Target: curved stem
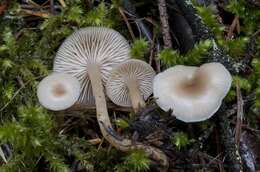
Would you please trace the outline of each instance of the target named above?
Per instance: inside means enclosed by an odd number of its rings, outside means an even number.
[[[143,97],[142,98],[141,93],[139,89],[138,82],[135,80],[129,80],[127,83],[128,88],[130,97],[131,98],[131,102],[135,113],[139,111],[140,108],[144,108],[145,107],[145,103]]]
[[[162,167],[161,171],[167,171],[169,165],[168,163],[167,156],[160,150],[151,146],[148,146],[141,143],[133,143],[131,140],[122,138],[118,135],[117,134],[112,127],[109,117],[107,109],[106,101],[101,78],[101,74],[99,66],[95,65],[90,65],[92,66],[88,66],[88,73],[91,81],[93,93],[95,97],[96,109],[97,118],[102,134],[107,141],[115,147],[120,150],[125,152],[136,149],[140,149],[144,150],[149,157],[155,161],[160,163]]]

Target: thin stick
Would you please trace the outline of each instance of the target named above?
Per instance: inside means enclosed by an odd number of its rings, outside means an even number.
[[[131,26],[130,23],[129,23],[127,18],[125,14],[124,13],[124,9],[123,11],[122,7],[119,7],[118,9],[126,24],[131,36],[133,40],[135,39],[135,35],[134,34]]]
[[[0,145],[0,156],[6,164],[7,162],[7,161],[5,157],[5,155]]]
[[[154,53],[155,45],[155,37],[153,34],[153,37],[150,48],[150,52],[149,61],[149,65],[152,65],[152,61],[154,60],[154,56],[155,52]]]
[[[7,6],[7,4],[4,0],[4,2],[0,2],[0,15],[4,12]]]
[[[247,130],[251,132],[253,132],[253,134],[260,134],[260,130],[253,128],[250,127],[244,124],[240,126],[243,128],[241,129]],[[232,121],[231,122],[232,125],[236,125],[236,122]]]
[[[54,8],[54,0],[50,0],[50,11],[53,15],[55,11]]]
[[[166,48],[172,48],[172,43],[170,33],[169,21],[168,20],[167,9],[165,0],[158,0],[158,6],[160,15],[161,25],[162,32],[163,36],[164,46]]]
[[[33,1],[32,0],[28,0],[28,4],[30,4],[38,8],[42,7],[41,6]]]
[[[239,20],[239,16],[235,16],[234,20],[232,22],[231,27],[230,25],[229,30],[227,36],[227,40],[230,40],[232,38],[233,34],[234,31],[238,24]]]
[[[58,0],[62,7],[65,8],[66,6],[66,4],[64,0]]]
[[[94,138],[96,139],[91,139],[86,141],[88,142],[92,145],[96,145],[101,143],[102,141],[102,139],[98,138]]]
[[[37,12],[30,10],[22,9],[21,12],[23,12],[27,14],[40,17],[47,18],[50,16],[48,13],[44,12]]]

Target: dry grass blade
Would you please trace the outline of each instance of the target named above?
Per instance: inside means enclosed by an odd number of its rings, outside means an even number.
[[[135,39],[135,35],[134,34],[131,26],[130,23],[129,23],[127,18],[125,14],[124,15],[124,10],[120,7],[118,8],[119,12],[123,18],[123,20],[124,20],[126,24],[130,34],[133,40]]]
[[[101,143],[103,141],[99,138],[95,138],[95,139],[86,140],[92,145],[97,145]]]
[[[7,161],[5,157],[4,153],[0,145],[0,156],[6,164],[7,162]]]
[[[38,8],[41,8],[41,6],[35,2],[31,0],[28,0],[27,3],[34,6]]]
[[[66,4],[64,0],[58,0],[62,7],[65,8],[66,6]]]
[[[50,14],[46,12],[36,11],[29,10],[23,9],[22,8],[21,12],[27,14],[25,15],[29,15],[45,18],[49,18],[50,16]]]
[[[240,31],[239,18],[239,16],[235,16],[235,17],[230,27],[229,26],[229,30],[227,36],[227,40],[233,39],[232,38],[234,34],[234,30],[237,29],[238,33]]]

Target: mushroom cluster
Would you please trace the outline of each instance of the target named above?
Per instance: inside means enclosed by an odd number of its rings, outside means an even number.
[[[231,76],[227,69],[220,63],[208,63],[198,67],[178,65],[168,69],[163,72],[156,75],[152,67],[143,61],[134,59],[130,59],[129,52],[130,47],[126,39],[119,33],[115,30],[103,27],[86,27],[75,32],[64,41],[60,47],[54,60],[53,73],[42,80],[38,86],[37,95],[40,103],[48,109],[57,111],[67,109],[77,102],[81,104],[95,104],[98,123],[102,134],[107,141],[117,148],[123,151],[127,151],[135,149],[143,149],[154,161],[159,161],[164,168],[168,168],[168,163],[167,156],[157,148],[150,146],[121,137],[114,130],[109,117],[106,101],[106,96],[114,103],[120,106],[127,107],[133,107],[135,113],[145,107],[145,102],[152,93],[153,93],[158,105],[165,111],[172,110],[172,114],[184,122],[195,122],[205,120],[209,118],[217,111],[230,88],[232,80]]]
[[[105,139],[109,141],[115,147],[123,151],[129,151],[135,149],[141,149],[145,151],[149,157],[156,161],[160,162],[163,168],[168,168],[168,163],[166,155],[160,150],[154,147],[138,142],[133,142],[132,140],[123,138],[116,133],[113,128],[109,118],[106,102],[106,97],[104,91],[104,87],[107,82],[107,90],[111,99],[121,105],[126,106],[133,105],[136,111],[140,108],[145,106],[144,100],[146,100],[152,93],[152,83],[155,73],[151,67],[144,62],[137,60],[129,60],[129,45],[125,38],[115,30],[102,27],[86,27],[75,32],[64,41],[60,47],[54,60],[53,72],[77,78],[80,84],[80,88],[75,89],[78,97],[78,103],[91,104],[95,103],[96,107],[96,113],[101,132]],[[49,85],[44,82],[49,76],[39,83],[38,91],[44,92],[48,91],[43,85]],[[63,84],[62,88],[74,88],[71,86],[73,83],[68,80],[61,83]],[[70,104],[57,110],[61,110],[67,108],[73,104],[71,101]],[[53,108],[46,106],[40,101],[46,108],[53,110]],[[112,72],[112,74],[109,80],[108,78]],[[55,92],[62,92],[61,88],[60,90]],[[118,75],[119,71],[122,75]],[[114,86],[118,84],[118,88]],[[119,97],[123,95],[123,99]],[[74,98],[72,102],[76,102]],[[68,94],[71,90],[68,89]],[[39,93],[38,98],[40,99]]]

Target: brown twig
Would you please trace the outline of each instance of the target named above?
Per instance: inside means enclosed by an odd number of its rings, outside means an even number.
[[[86,141],[88,142],[92,145],[96,145],[100,144],[102,140],[99,138],[94,138],[96,139],[91,139]]]
[[[32,5],[38,8],[42,7],[41,6],[33,1],[32,0],[28,0],[27,3]]]
[[[127,18],[125,14],[123,9],[121,8],[123,7],[120,7],[118,8],[119,12],[123,18],[123,20],[124,20],[126,24],[130,34],[133,40],[135,39],[135,35],[134,34],[131,26],[130,23],[129,23]]]
[[[4,0],[3,2],[0,2],[0,15],[3,14],[7,6],[7,4]]]
[[[101,142],[100,142],[98,147],[97,150],[98,152],[100,150],[105,139],[104,140],[104,136],[101,140]]]
[[[54,0],[50,0],[50,10],[51,14],[54,14],[55,11],[54,6]]]
[[[66,4],[64,0],[58,0],[62,7],[65,8],[66,6]]]
[[[239,82],[238,81],[236,85],[237,101],[237,119],[235,131],[235,141],[239,149],[240,140],[241,132],[241,125],[242,127],[244,113],[243,112],[243,106],[244,104],[241,93],[240,86]]]
[[[47,18],[51,15],[45,12],[35,11],[24,9],[23,9],[20,11],[28,15],[31,15],[44,18]]]
[[[153,36],[153,37],[150,48],[149,64],[150,65],[152,65],[153,60],[156,60],[154,58],[155,54],[155,50],[154,52],[155,46],[155,36]]]
[[[232,22],[231,27],[230,25],[229,30],[227,36],[227,40],[228,40],[232,39],[234,32],[234,31],[236,28],[240,28],[240,27],[236,25],[239,25],[239,16],[235,16],[235,17]]]
[[[166,48],[172,48],[172,42],[170,33],[170,29],[169,24],[167,11],[166,2],[165,0],[158,0],[158,6],[160,15],[161,25],[162,32],[164,44],[165,49]]]
[[[260,134],[260,130],[253,128],[249,127],[248,125],[242,124],[241,127],[242,129],[252,132],[252,134],[256,133],[254,134]],[[231,122],[232,125],[236,125],[236,122],[232,121]]]

